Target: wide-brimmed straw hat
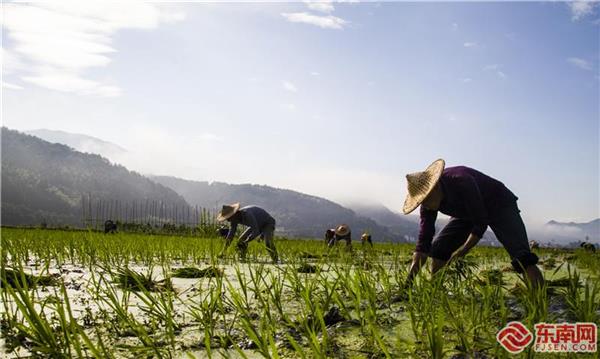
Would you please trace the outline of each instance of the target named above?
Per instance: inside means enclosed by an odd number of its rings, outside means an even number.
[[[428,166],[425,171],[413,173],[406,175],[408,193],[404,203],[403,210],[403,214],[409,214],[421,204],[430,193],[438,182],[443,172],[445,165],[445,161],[442,159],[438,159]]]
[[[232,216],[238,211],[240,207],[240,203],[233,203],[235,204],[227,205],[223,205],[222,209],[219,214],[217,218],[218,221],[224,221],[228,219]]]
[[[349,226],[345,224],[340,224],[335,230],[336,235],[340,236],[344,236],[348,234],[350,231],[350,230]]]

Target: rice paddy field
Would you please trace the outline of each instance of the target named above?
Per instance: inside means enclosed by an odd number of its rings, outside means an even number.
[[[106,235],[95,232],[3,228],[1,238],[1,357],[193,358],[486,358],[531,357],[552,358],[558,355],[536,353],[530,348],[517,355],[508,354],[496,341],[496,334],[508,321],[519,320],[531,328],[538,322],[598,322],[600,315],[600,259],[598,255],[580,250],[537,249],[547,282],[543,290],[531,291],[512,270],[508,256],[502,248],[478,247],[468,256],[432,278],[428,271],[423,271],[410,289],[404,282],[414,246],[406,244],[376,244],[371,250],[356,243],[350,252],[341,244],[329,251],[322,241],[277,239],[280,263],[271,264],[263,243],[254,240],[244,263],[237,259],[234,248],[223,258],[217,257],[223,246],[222,239],[121,233]],[[564,354],[568,357],[597,358],[596,354]]]

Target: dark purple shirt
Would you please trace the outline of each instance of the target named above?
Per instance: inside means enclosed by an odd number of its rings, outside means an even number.
[[[517,198],[503,183],[469,167],[460,166],[446,168],[439,180],[443,194],[443,198],[437,211],[427,209],[421,205],[420,210],[420,231],[416,247],[416,251],[428,253],[435,233],[435,223],[438,211],[451,217],[470,220],[473,224],[471,233],[481,238],[487,229],[488,225],[498,209],[514,204]]]

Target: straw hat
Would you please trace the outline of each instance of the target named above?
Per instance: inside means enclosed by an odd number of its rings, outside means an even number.
[[[335,234],[339,236],[343,236],[347,235],[350,231],[350,230],[349,226],[345,224],[340,224],[335,230]]]
[[[409,214],[420,205],[433,189],[438,182],[441,176],[445,166],[445,163],[443,159],[438,159],[428,166],[425,171],[413,173],[406,175],[408,192],[407,196],[404,203],[403,210],[403,214]]]
[[[361,236],[361,240],[367,240],[370,235],[367,233],[363,233]]]
[[[228,219],[232,216],[238,211],[240,207],[240,203],[233,203],[235,204],[227,205],[223,205],[222,209],[219,214],[217,218],[217,221],[224,221]]]

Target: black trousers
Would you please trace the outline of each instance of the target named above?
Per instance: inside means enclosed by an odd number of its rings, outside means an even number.
[[[520,215],[520,211],[516,204],[504,207],[495,211],[491,216],[489,226],[507,251],[511,257],[513,267],[520,273],[522,268],[531,265],[537,264],[538,260],[537,256],[531,252],[528,238],[525,226]],[[449,222],[440,232],[433,241],[430,253],[430,257],[442,260],[449,260],[453,253],[465,243],[474,226],[470,220],[458,218],[451,218]]]

